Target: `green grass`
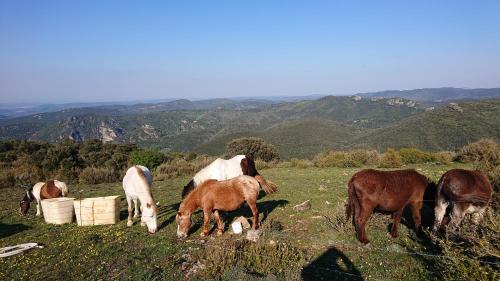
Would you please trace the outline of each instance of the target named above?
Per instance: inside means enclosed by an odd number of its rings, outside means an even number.
[[[436,266],[433,259],[404,253],[410,251],[430,254],[434,252],[426,238],[419,238],[402,223],[397,239],[391,240],[386,237],[390,216],[374,215],[370,221],[367,231],[372,243],[367,247],[356,241],[351,224],[342,221],[343,215],[339,213],[346,198],[345,184],[358,168],[276,168],[262,171],[265,177],[279,186],[279,192],[260,199],[258,205],[261,212],[263,235],[256,244],[245,242],[243,237],[226,233],[221,237],[211,236],[205,239],[199,238],[201,219],[198,213],[194,217],[196,231],[183,241],[176,239],[176,226],[174,218],[182,187],[186,183],[187,177],[154,183],[153,191],[155,199],[160,202],[159,231],[152,236],[137,223],[132,227],[126,227],[126,201],[121,202],[121,220],[117,225],[80,227],[74,223],[60,226],[48,225],[40,217],[35,217],[33,207],[28,218],[22,218],[17,214],[19,201],[23,192],[19,189],[2,189],[0,193],[0,247],[30,242],[43,243],[45,248],[32,250],[24,254],[0,259],[0,280],[41,279],[49,280],[56,279],[103,279],[178,280],[183,278],[183,269],[189,268],[197,260],[206,268],[198,271],[200,279],[215,277],[222,280],[271,278],[284,279],[326,280],[334,278],[348,279],[360,274],[365,280],[422,280],[437,279]],[[70,186],[70,195],[87,197],[123,194],[120,183],[89,186],[85,185]],[[415,166],[420,172],[436,181],[444,171],[454,167],[469,167],[469,165],[455,163],[447,166],[433,165],[421,165]],[[313,208],[302,212],[295,212],[292,207],[309,199]],[[232,217],[242,214],[250,218],[249,208],[226,214],[226,227]],[[220,264],[219,259],[224,261],[225,266],[216,270],[215,265]],[[320,185],[327,190],[319,191]]]

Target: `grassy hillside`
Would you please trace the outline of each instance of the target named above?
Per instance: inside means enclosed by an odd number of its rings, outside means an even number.
[[[263,237],[255,244],[245,244],[243,236],[233,235],[227,232],[219,238],[212,234],[207,240],[199,237],[201,222],[199,214],[194,216],[194,231],[187,240],[181,241],[176,238],[176,224],[174,219],[180,198],[181,189],[188,179],[180,178],[154,183],[153,191],[156,201],[160,201],[159,230],[155,235],[150,235],[137,224],[130,228],[126,226],[126,203],[123,197],[121,204],[121,220],[118,224],[109,226],[79,227],[75,224],[57,226],[45,224],[42,219],[34,216],[34,209],[28,218],[20,218],[17,213],[18,205],[23,191],[9,188],[0,194],[0,247],[29,242],[45,243],[44,249],[35,249],[25,254],[0,259],[0,280],[37,279],[43,280],[78,279],[110,279],[181,280],[195,264],[202,267],[196,271],[200,279],[217,278],[221,280],[394,280],[442,280],[448,270],[446,254],[438,251],[427,238],[416,236],[411,229],[411,221],[405,216],[400,227],[400,237],[389,240],[386,235],[388,226],[391,222],[389,215],[376,215],[371,219],[367,231],[372,244],[366,248],[355,239],[353,230],[349,223],[342,222],[344,215],[342,205],[346,197],[345,184],[357,169],[323,168],[298,169],[294,167],[262,170],[264,176],[279,185],[279,193],[261,198],[257,203],[261,214]],[[70,186],[70,195],[87,197],[117,194],[124,196],[120,184]],[[453,163],[453,166],[421,165],[417,167],[421,172],[435,180],[446,170],[452,167],[469,167]],[[239,214],[250,218],[249,208],[245,207],[240,211],[227,214],[225,220],[228,229],[230,220]],[[306,200],[310,200],[312,208],[303,212],[294,211],[293,206]],[[464,255],[459,262],[472,268],[477,268],[479,262]],[[490,268],[480,279],[495,279]]]
[[[365,97],[376,97],[381,98],[400,97],[423,102],[443,102],[457,100],[467,100],[492,99],[496,99],[500,98],[500,88],[470,89],[445,87],[441,88],[428,88],[408,90],[392,90],[369,93],[363,93],[358,95]]]

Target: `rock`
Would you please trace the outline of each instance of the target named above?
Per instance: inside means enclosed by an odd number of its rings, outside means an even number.
[[[463,112],[463,109],[456,103],[449,103],[448,107],[453,110],[455,111],[462,112]]]
[[[242,223],[238,221],[234,221],[231,225],[232,231],[235,234],[241,234],[243,231]]]
[[[241,216],[236,218],[233,220],[233,224],[235,222],[240,222],[242,226],[245,230],[250,228],[251,226],[247,219],[245,217]]]
[[[270,240],[269,243],[272,247],[273,246],[277,244],[276,243],[274,240]]]
[[[308,200],[304,201],[304,202],[293,207],[293,210],[298,211],[303,211],[311,208],[311,205],[310,200]]]
[[[327,205],[331,205],[332,203],[328,201],[325,201],[326,206]]]
[[[320,193],[321,192],[323,192],[327,191],[327,190],[326,186],[321,184],[319,188]]]
[[[246,239],[252,242],[257,242],[261,234],[261,231],[259,230],[248,230],[247,234]]]

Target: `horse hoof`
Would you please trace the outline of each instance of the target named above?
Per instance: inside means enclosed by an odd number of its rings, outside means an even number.
[[[398,236],[397,232],[396,234],[389,233],[386,233],[386,235],[389,239],[393,240],[392,239],[399,237]]]
[[[206,233],[202,232],[200,235],[200,237],[204,237],[208,236],[208,233]]]
[[[142,226],[146,226],[146,223],[142,222],[139,224]]]
[[[223,234],[223,230],[218,230],[217,232],[217,236],[221,236]]]
[[[127,227],[128,225],[129,227],[133,225],[133,221],[128,221],[127,223]]]

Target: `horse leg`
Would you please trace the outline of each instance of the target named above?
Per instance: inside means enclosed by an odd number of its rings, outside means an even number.
[[[134,204],[134,210],[135,212],[133,217],[135,218],[139,217],[138,199],[135,199],[133,200]],[[142,205],[141,206],[142,208]]]
[[[41,208],[40,210],[41,201],[37,200],[36,203],[37,213],[36,211],[36,216],[40,216],[41,214]]]
[[[423,203],[423,201],[419,200],[415,202],[412,202],[410,206],[411,206],[412,216],[414,224],[414,230],[417,235],[421,233],[421,210]]]
[[[454,205],[453,203],[453,208],[452,210],[450,223],[451,225],[451,229],[453,230],[459,226],[465,215],[465,211],[467,208],[468,203],[455,203]]]
[[[373,207],[369,206],[365,206],[368,204],[360,204],[360,212],[356,212],[355,224],[357,235],[358,240],[363,243],[367,244],[370,242],[367,237],[365,229],[365,225],[367,222],[373,211]]]
[[[253,227],[252,225],[253,230],[257,230],[259,227],[259,217],[258,210],[256,204],[256,200],[250,200],[246,202],[250,208],[252,212],[253,218]]]
[[[214,213],[214,217],[216,221],[217,225],[217,235],[219,236],[223,234],[224,230],[224,226],[220,217],[218,210],[215,210]]]
[[[449,203],[441,198],[439,199],[438,199],[434,210],[435,214],[435,219],[433,227],[433,232],[435,232],[439,229],[445,226],[448,222],[448,218],[446,218],[447,222],[445,224],[443,220],[445,216],[447,207],[448,207]]]
[[[133,219],[132,221],[133,214],[132,203],[132,199],[130,197],[126,196],[126,198],[128,206],[128,215],[127,226],[132,226],[133,224]]]
[[[391,228],[390,235],[392,238],[396,238],[398,236],[397,229],[398,226],[400,222],[403,213],[404,207],[404,205],[402,208],[393,213],[394,222]]]
[[[472,220],[474,224],[478,225],[482,219],[486,210],[486,207],[480,209],[472,215]]]
[[[204,209],[203,211],[204,221],[203,226],[203,230],[201,234],[199,235],[203,237],[208,236],[209,232],[209,224],[211,216],[212,211],[208,209]]]

